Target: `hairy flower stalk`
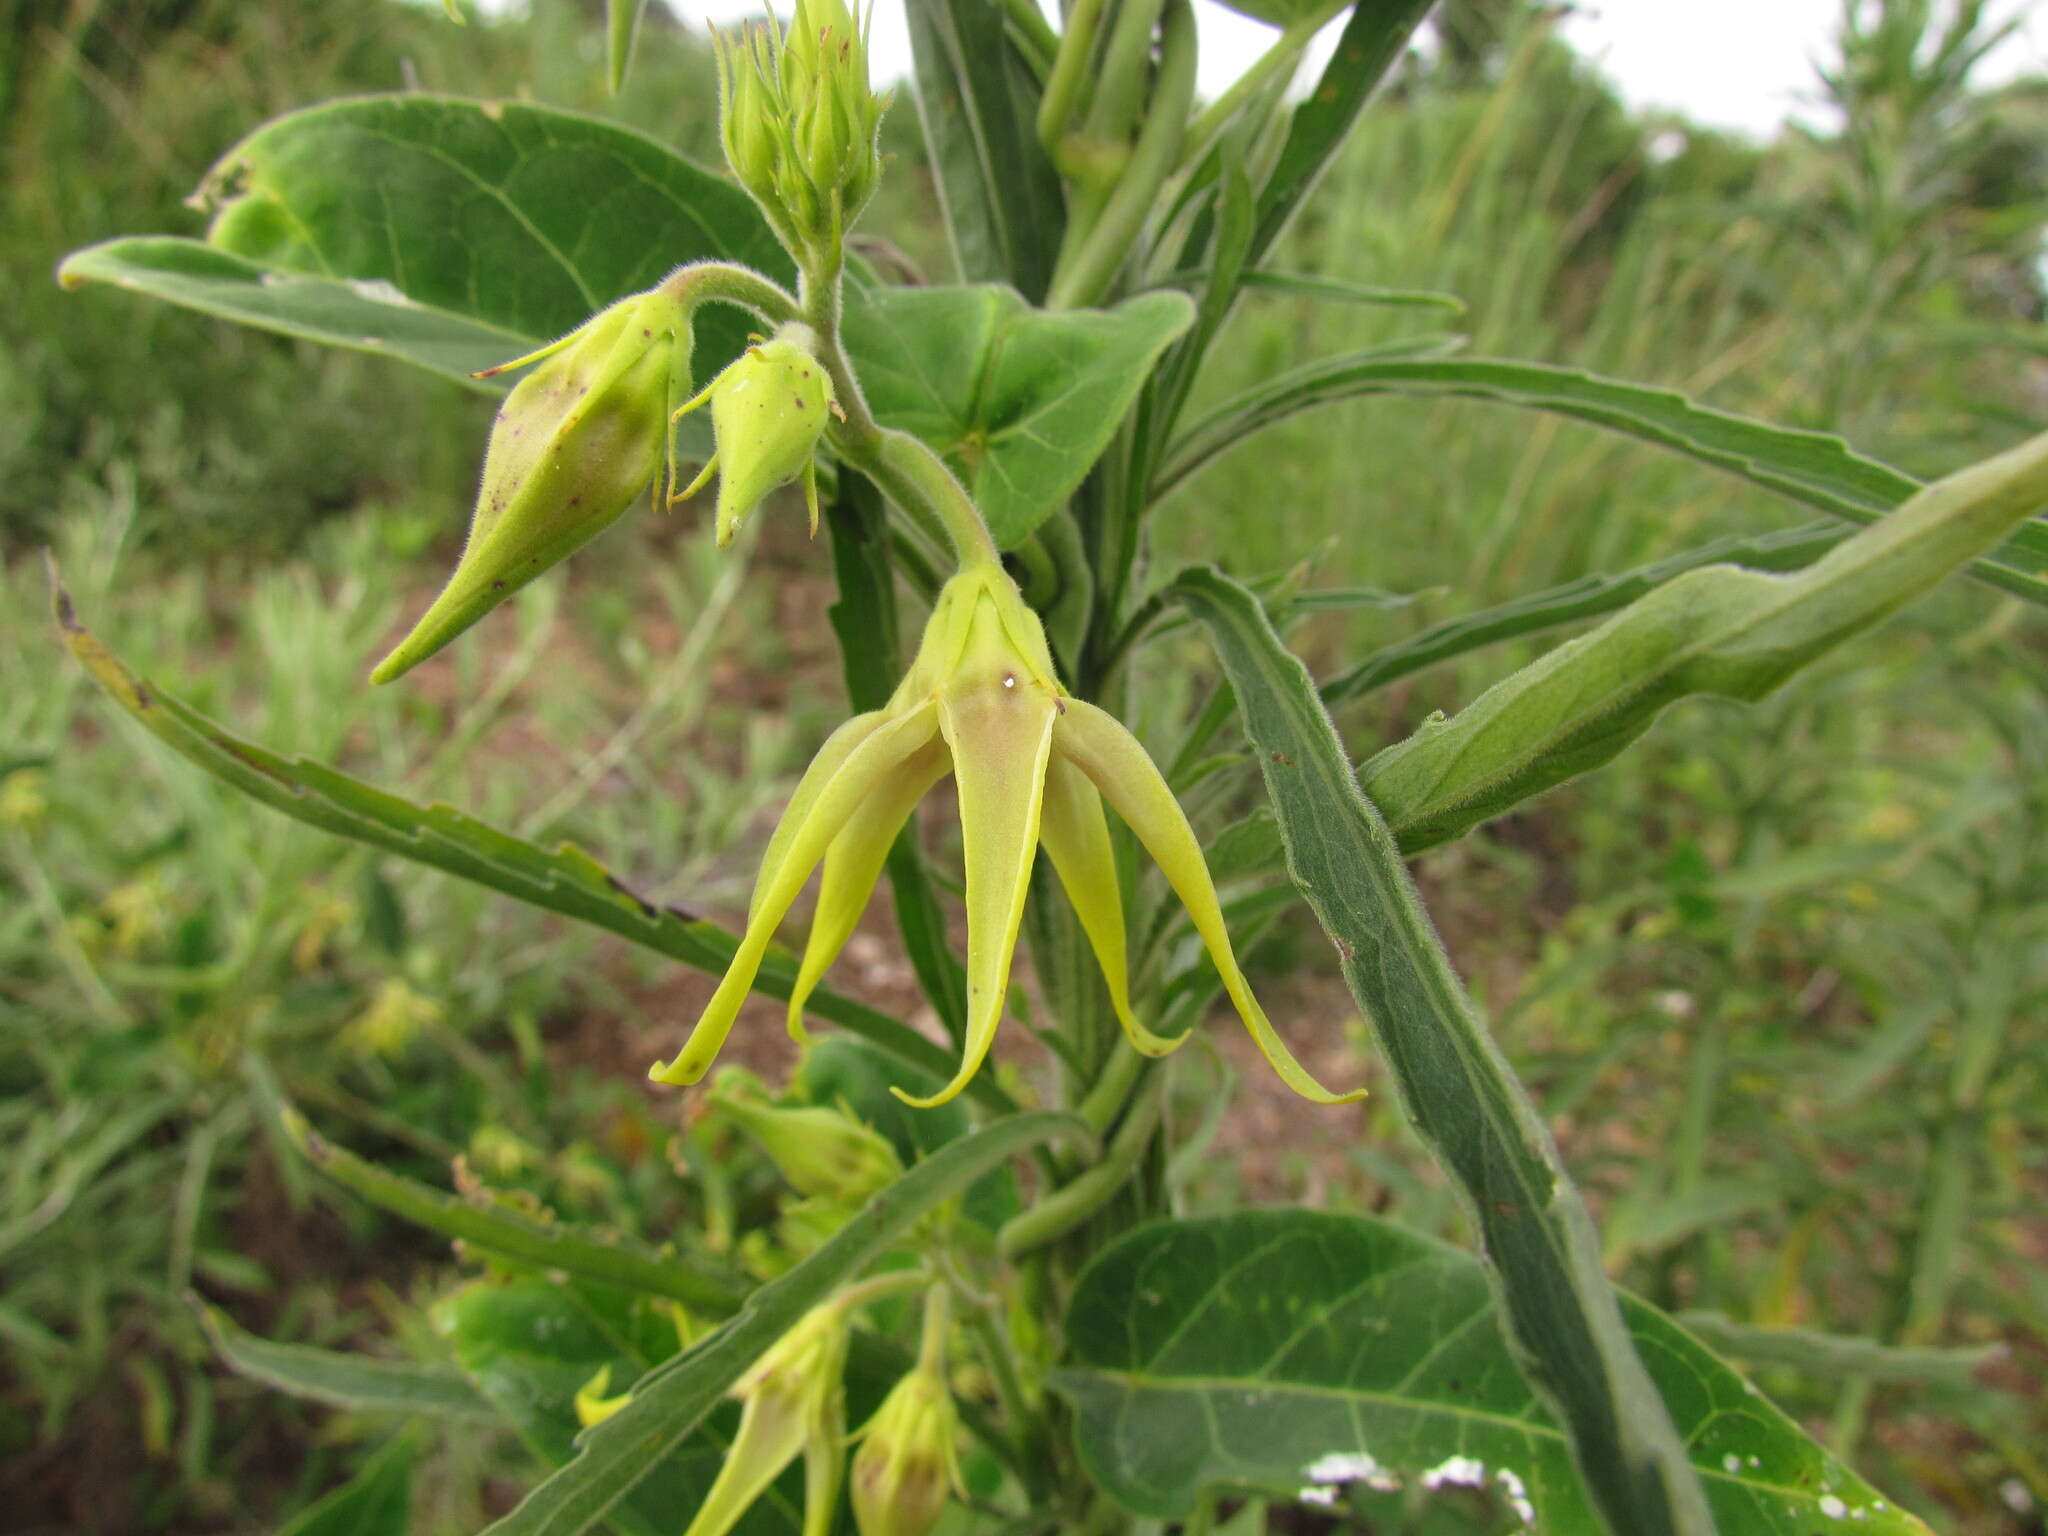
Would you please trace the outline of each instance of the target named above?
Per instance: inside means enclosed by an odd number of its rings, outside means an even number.
[[[803,1005],[852,933],[897,835],[920,800],[949,771],[956,779],[966,869],[968,1019],[963,1060],[953,1080],[927,1099],[896,1092],[918,1108],[943,1104],[967,1086],[991,1047],[1002,1014],[1032,866],[1042,843],[1101,965],[1120,1025],[1137,1051],[1160,1056],[1182,1042],[1154,1034],[1135,1017],[1128,999],[1125,926],[1103,801],[1107,799],[1159,864],[1189,914],[1239,1014],[1269,1062],[1295,1092],[1321,1103],[1346,1102],[1314,1081],[1282,1043],[1253,996],[1235,959],[1197,838],[1145,749],[1111,715],[1061,689],[1039,619],[998,564],[975,559],[948,582],[938,596],[916,658],[887,707],[849,720],[829,738],[803,777],[765,852],[739,951],[680,1053],[649,1075],[666,1084],[694,1084],[709,1069],[748,993],[774,930],[821,861],[823,872],[816,913],[787,1015],[791,1034],[803,1039]]]

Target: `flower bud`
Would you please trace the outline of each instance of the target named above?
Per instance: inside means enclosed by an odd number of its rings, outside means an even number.
[[[752,345],[682,409],[691,410],[708,399],[712,413],[715,455],[680,496],[692,496],[716,472],[719,478],[715,539],[721,548],[729,545],[743,520],[775,489],[802,478],[814,537],[820,520],[814,454],[829,412],[838,410],[830,376],[808,348],[813,333],[799,323],[785,326],[774,339]]]
[[[902,1164],[889,1140],[840,1110],[822,1107],[784,1107],[773,1104],[742,1074],[722,1073],[710,1096],[711,1105],[730,1119],[760,1147],[787,1181],[802,1195],[826,1198],[845,1205],[858,1205],[902,1175]]]
[[[743,187],[770,213],[779,233],[787,231],[786,221],[780,219],[778,185],[782,175],[781,94],[775,59],[776,38],[772,20],[766,26],[746,26],[734,34],[716,35],[722,141],[728,163]]]
[[[685,303],[657,288],[617,302],[553,345],[503,368],[538,363],[509,394],[494,423],[468,541],[450,582],[411,632],[372,673],[373,682],[389,682],[440,649],[517,590],[611,525],[650,483],[666,458],[669,414],[687,389],[692,330]]]
[[[850,1492],[860,1536],[926,1536],[944,1512],[952,1490],[958,1481],[956,1458],[956,1412],[945,1380],[937,1373],[920,1367],[899,1380],[864,1431],[865,1439],[852,1464]]]

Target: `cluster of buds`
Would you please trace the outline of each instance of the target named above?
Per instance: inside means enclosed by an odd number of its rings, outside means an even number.
[[[880,177],[879,122],[888,102],[870,91],[864,32],[844,0],[797,0],[795,20],[786,36],[772,19],[719,38],[718,55],[722,133],[728,163],[784,242],[795,252],[819,251],[836,260],[841,237],[868,201]]]

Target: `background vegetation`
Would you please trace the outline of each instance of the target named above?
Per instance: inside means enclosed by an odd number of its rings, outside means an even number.
[[[582,7],[540,3],[533,19],[453,29],[436,8],[367,0],[312,6],[14,0],[0,79],[0,268],[12,298],[0,325],[0,1271],[0,1499],[24,1530],[270,1530],[359,1459],[365,1428],[220,1372],[186,1293],[196,1290],[271,1337],[331,1343],[390,1327],[445,1279],[444,1252],[357,1209],[319,1202],[269,1113],[286,1094],[375,1154],[440,1180],[455,1157],[564,1211],[655,1231],[714,1212],[674,1107],[639,1090],[649,1042],[691,1013],[687,984],[610,944],[281,822],[152,750],[88,697],[49,632],[36,547],[53,540],[78,598],[112,642],[249,735],[539,835],[573,837],[669,900],[735,910],[772,813],[840,703],[821,610],[826,570],[786,519],[747,555],[772,581],[713,557],[695,516],[634,520],[405,688],[369,694],[360,679],[444,569],[462,528],[488,407],[440,381],[48,281],[58,255],[105,235],[196,224],[176,203],[218,153],[264,116],[347,90],[495,88],[619,115],[712,160],[707,58],[680,29],[653,36],[623,99],[601,99],[598,37]],[[2041,628],[1983,589],[1959,583],[1756,710],[1690,704],[1615,765],[1421,863],[1448,939],[1600,1206],[1614,1274],[1699,1325],[1876,1480],[1958,1532],[2040,1531],[2048,1477],[2048,688]],[[1778,421],[1828,426],[1916,473],[1939,472],[2018,438],[2048,405],[2041,257],[2048,220],[2048,86],[1975,91],[1967,67],[1994,27],[1967,6],[1956,30],[1912,0],[1856,7],[1827,83],[1838,126],[1763,147],[1628,111],[1523,5],[1473,0],[1446,11],[1442,52],[1412,62],[1292,236],[1288,267],[1462,295],[1470,347],[1642,377]],[[1351,404],[1273,430],[1160,518],[1161,550],[1264,574],[1321,536],[1312,583],[1382,589],[1381,607],[1317,619],[1310,650],[1332,669],[1447,615],[1797,516],[1755,490],[1594,432],[1465,402]],[[1390,1101],[1320,1124],[1270,1099],[1221,1045],[1183,1087],[1215,1138],[1174,1174],[1192,1208],[1238,1192],[1456,1221]],[[1258,295],[1221,350],[1251,375],[1434,322]],[[1290,916],[1262,951],[1276,1012],[1325,1052],[1364,1051],[1335,967]],[[1359,757],[1506,670],[1498,653],[1414,677],[1339,720]],[[908,109],[889,119],[898,165],[867,225],[936,279],[946,271]],[[444,1445],[418,1528],[462,1530],[505,1501],[512,1446]],[[889,942],[855,947],[850,989],[895,1003],[912,995]],[[1135,691],[1160,717],[1199,696],[1181,675]]]

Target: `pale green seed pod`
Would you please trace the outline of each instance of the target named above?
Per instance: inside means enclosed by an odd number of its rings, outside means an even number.
[[[814,454],[837,399],[828,373],[807,347],[812,336],[807,327],[791,324],[770,340],[751,346],[683,409],[692,409],[708,398],[711,407],[716,449],[714,459],[681,495],[693,495],[716,469],[719,479],[716,514],[716,540],[720,547],[728,546],[744,519],[773,491],[800,478],[804,481],[813,535],[819,522]]]
[[[389,682],[440,649],[520,588],[610,526],[650,484],[666,459],[669,414],[687,390],[692,331],[688,307],[657,288],[619,301],[552,346],[506,367],[537,363],[510,393],[494,422],[468,540],[455,572],[422,619],[371,674],[374,682]]]
[[[920,1368],[901,1378],[870,1422],[852,1465],[849,1492],[860,1536],[927,1536],[944,1513],[956,1482],[956,1412],[946,1383],[938,1373]]]

